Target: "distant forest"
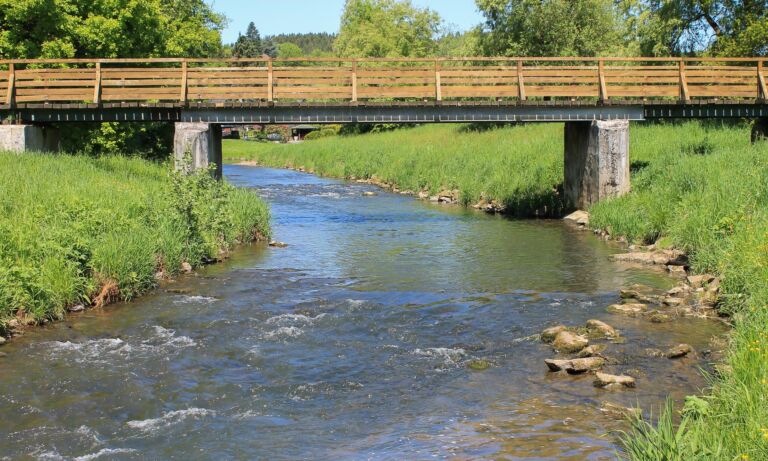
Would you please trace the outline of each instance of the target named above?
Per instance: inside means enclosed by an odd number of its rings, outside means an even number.
[[[292,33],[288,34],[282,34],[265,37],[277,44],[288,43],[292,43],[298,46],[305,55],[313,55],[321,53],[331,53],[333,50],[333,44],[337,36],[336,34],[324,33]]]

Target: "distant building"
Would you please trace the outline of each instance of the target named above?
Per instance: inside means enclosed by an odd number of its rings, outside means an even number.
[[[292,127],[291,128],[291,136],[294,141],[300,141],[304,139],[306,135],[310,133],[319,129],[319,127],[311,125],[297,125]]]

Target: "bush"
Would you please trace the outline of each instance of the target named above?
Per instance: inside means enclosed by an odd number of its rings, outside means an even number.
[[[313,140],[330,137],[337,136],[337,131],[333,129],[323,129],[308,133],[304,138],[306,141]]]

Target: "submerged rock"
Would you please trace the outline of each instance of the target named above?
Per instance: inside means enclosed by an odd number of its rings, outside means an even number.
[[[591,319],[586,322],[586,326],[590,333],[595,332],[607,337],[615,337],[619,335],[614,328],[608,324],[599,320]]]
[[[482,371],[487,369],[492,365],[489,361],[482,359],[474,359],[468,362],[467,367],[473,370],[478,371]]]
[[[608,347],[605,345],[590,345],[581,350],[577,355],[578,358],[597,357],[602,357],[602,352]]]
[[[608,402],[603,402],[600,409],[601,412],[610,417],[623,420],[629,417],[638,417],[643,414],[640,408],[625,407],[615,404]]]
[[[363,196],[368,197],[376,196],[379,195],[375,192],[371,191],[366,191],[362,193]]]
[[[686,266],[688,263],[688,259],[683,252],[675,250],[663,250],[661,251],[639,252],[635,252],[613,255],[614,260],[619,261],[651,265],[674,266]]]
[[[549,359],[545,359],[545,362],[550,370],[554,372],[561,371],[565,371],[570,374],[578,374],[599,369],[605,364],[605,360],[601,357],[586,357],[567,360]]]
[[[546,343],[552,343],[555,339],[558,334],[562,332],[567,330],[567,327],[563,325],[560,325],[552,327],[546,329],[541,332],[541,340]]]
[[[663,299],[662,302],[664,305],[672,307],[677,307],[683,305],[685,301],[683,298],[678,297],[668,296]]]
[[[181,263],[181,271],[185,273],[191,273],[193,270],[193,268],[191,264],[185,261]]]
[[[595,387],[617,387],[622,386],[631,388],[635,388],[635,379],[632,377],[624,375],[612,375],[604,373],[598,372],[596,374],[596,378],[594,382]]]
[[[590,343],[586,337],[567,331],[562,331],[557,334],[553,342],[553,347],[558,351],[565,353],[574,353],[580,351]]]
[[[608,312],[634,316],[641,314],[647,311],[647,305],[638,303],[628,303],[626,304],[613,304],[607,308]]]
[[[84,310],[85,310],[85,308],[83,304],[77,304],[79,305],[70,306],[68,309],[69,312],[80,312]]]
[[[665,354],[667,358],[672,359],[680,358],[684,357],[693,352],[693,348],[687,344],[680,344],[668,350]]]
[[[2,345],[6,343],[7,341],[5,337],[0,336],[0,345]]]
[[[274,240],[269,242],[269,246],[272,247],[280,248],[284,248],[288,247],[288,244],[283,242],[275,241]]]
[[[673,319],[669,315],[657,310],[648,313],[648,319],[653,323],[665,323],[670,321]]]

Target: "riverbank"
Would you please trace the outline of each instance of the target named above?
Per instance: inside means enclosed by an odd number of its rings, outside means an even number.
[[[725,365],[703,398],[691,399],[683,417],[685,429],[680,437],[673,437],[674,427],[661,425],[658,430],[641,424],[627,445],[634,459],[658,459],[659,452],[651,447],[656,444],[673,459],[735,459],[745,455],[758,460],[768,452],[768,438],[765,431],[768,416],[768,229],[768,143],[749,144],[749,126],[693,123],[631,126],[631,148],[633,193],[623,198],[602,203],[591,209],[591,225],[632,242],[682,250],[689,256],[692,273],[712,273],[722,278],[719,310],[733,318],[734,327]],[[457,191],[460,204],[497,203],[511,215],[559,215],[562,209],[560,186],[562,179],[562,126],[558,124],[536,124],[478,132],[463,126],[424,126],[409,130],[344,138],[328,138],[289,146],[226,141],[224,154],[227,162],[248,161],[270,166],[300,168],[326,176],[373,181],[416,193],[425,191],[432,197],[443,191]]]
[[[0,337],[6,338],[28,325],[40,324],[62,318],[66,313],[121,300],[130,300],[156,286],[158,282],[203,264],[225,258],[233,245],[269,237],[269,212],[266,204],[253,193],[213,179],[206,173],[187,176],[173,174],[169,166],[134,158],[0,153],[0,319]]]

